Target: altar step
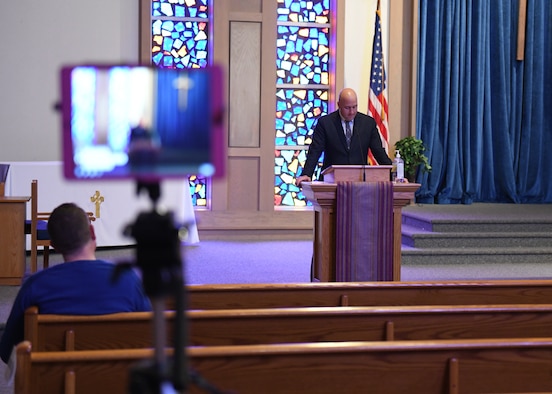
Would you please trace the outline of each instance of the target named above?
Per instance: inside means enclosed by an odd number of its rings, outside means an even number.
[[[469,205],[413,205],[404,208],[402,223],[402,265],[454,264],[525,263],[531,264],[552,262],[552,204],[486,204],[478,203]]]

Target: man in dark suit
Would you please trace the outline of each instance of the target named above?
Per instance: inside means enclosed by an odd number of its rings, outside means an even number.
[[[299,187],[302,182],[310,182],[322,151],[324,154],[323,170],[332,165],[356,165],[367,164],[369,148],[379,165],[391,165],[392,161],[388,156],[382,144],[375,120],[371,117],[362,113],[358,113],[357,102],[357,95],[353,89],[345,88],[340,92],[337,104],[339,109],[320,118],[314,130],[312,142],[309,147],[306,161],[301,176],[297,177],[296,183]],[[347,138],[347,127],[351,132],[349,142]]]

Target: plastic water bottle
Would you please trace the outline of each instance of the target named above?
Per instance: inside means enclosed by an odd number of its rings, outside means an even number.
[[[401,183],[404,182],[404,160],[401,158],[399,150],[396,150],[396,155],[393,161],[392,176],[392,181]]]

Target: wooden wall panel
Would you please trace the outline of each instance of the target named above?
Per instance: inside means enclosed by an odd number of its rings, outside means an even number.
[[[395,142],[405,137],[415,134],[415,109],[416,55],[417,51],[416,32],[417,0],[411,1],[396,1],[390,2],[390,20],[389,39],[390,45],[389,49],[388,76],[388,99],[390,111],[389,121],[390,135],[390,146],[389,155],[393,156]]]
[[[260,107],[261,99],[260,95],[261,55],[261,23],[231,21],[230,28],[229,103],[229,147],[260,147]]]
[[[232,210],[242,210],[257,211],[259,208],[258,195],[259,197],[258,184],[260,173],[259,159],[255,157],[231,157],[228,163],[228,173],[233,177],[229,180],[230,188],[228,193],[229,195],[228,208]]]
[[[262,0],[228,0],[230,4],[230,8],[231,8],[233,12],[243,12],[258,13],[262,11]]]

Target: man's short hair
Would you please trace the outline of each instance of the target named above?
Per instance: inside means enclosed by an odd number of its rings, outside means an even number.
[[[53,210],[48,221],[48,231],[51,244],[59,253],[64,254],[72,253],[77,251],[85,245],[91,238],[90,223],[88,215],[84,210],[73,203],[64,203]]]

